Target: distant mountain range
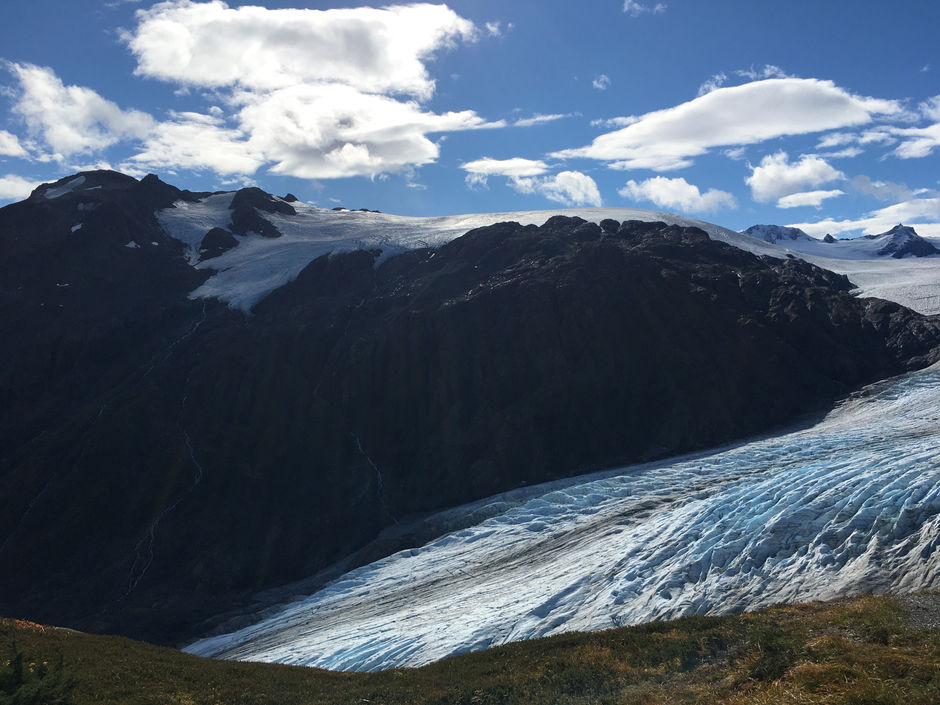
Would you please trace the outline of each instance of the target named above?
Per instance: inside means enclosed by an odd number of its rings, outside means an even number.
[[[813,238],[798,228],[773,225],[755,225],[741,231],[743,234],[802,253],[834,258],[854,259],[863,258],[892,257],[898,259],[906,257],[924,257],[940,254],[940,250],[928,241],[917,234],[913,228],[899,224],[884,233],[849,239],[837,239],[829,235],[822,239]]]
[[[86,172],[38,187],[27,200],[0,209],[0,512],[0,562],[9,567],[0,577],[0,614],[172,643],[203,632],[208,618],[248,602],[253,592],[310,575],[370,544],[376,556],[420,538],[374,544],[382,531],[430,511],[544,480],[704,448],[759,432],[821,408],[866,383],[940,360],[940,322],[885,300],[855,298],[849,279],[722,228],[659,213],[594,209],[580,216],[524,213],[418,219],[360,211],[328,211],[253,189],[213,194],[182,191],[152,176],[137,180],[111,171]]]

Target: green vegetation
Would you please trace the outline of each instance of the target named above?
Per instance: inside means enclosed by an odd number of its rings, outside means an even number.
[[[50,679],[48,685],[63,688],[50,703],[162,705],[360,705],[461,705],[601,703],[606,705],[696,703],[731,705],[825,704],[842,705],[934,705],[940,702],[940,630],[910,627],[904,609],[891,597],[862,597],[827,603],[777,607],[750,614],[660,622],[590,634],[579,633],[520,643],[448,659],[419,669],[397,669],[375,674],[336,673],[307,668],[206,660],[168,649],[115,637],[89,635],[12,620],[0,622],[0,648],[7,654],[22,653],[34,663],[56,664],[40,680]],[[47,702],[14,699],[0,690],[0,703]],[[7,680],[14,660],[10,658],[2,677]]]

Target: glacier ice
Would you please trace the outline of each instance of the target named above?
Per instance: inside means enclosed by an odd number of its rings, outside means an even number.
[[[754,609],[775,603],[827,599],[858,592],[913,591],[940,587],[940,371],[940,365],[865,388],[810,427],[698,455],[591,475],[502,495],[474,507],[488,519],[348,573],[320,591],[285,606],[267,618],[234,633],[204,639],[187,648],[191,653],[234,659],[308,665],[341,670],[367,670],[420,665],[461,652],[573,630],[592,630],[653,620]]]

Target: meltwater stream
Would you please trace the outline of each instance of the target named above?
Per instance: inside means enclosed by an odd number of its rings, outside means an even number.
[[[473,526],[348,573],[324,589],[245,629],[192,644],[187,651],[216,657],[308,665],[341,670],[367,670],[420,665],[457,653],[572,630],[594,630],[657,619],[748,610],[775,603],[827,599],[863,591],[940,589],[940,365],[870,387],[845,402],[813,427],[698,456],[586,477],[565,486],[550,485],[515,502],[493,503],[503,511]]]

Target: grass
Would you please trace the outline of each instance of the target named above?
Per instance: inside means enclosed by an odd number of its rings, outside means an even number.
[[[591,633],[576,633],[514,644],[452,658],[418,669],[395,669],[375,674],[338,673],[306,668],[209,660],[122,638],[84,634],[12,620],[0,621],[0,673],[0,705],[44,702],[19,699],[3,691],[17,659],[26,664],[45,664],[48,687],[70,705],[97,703],[145,705],[354,705],[465,705],[632,704],[801,705],[813,703],[847,705],[934,705],[940,702],[940,630],[908,627],[902,607],[890,597],[861,597],[826,603],[778,607],[742,615],[685,619]]]

